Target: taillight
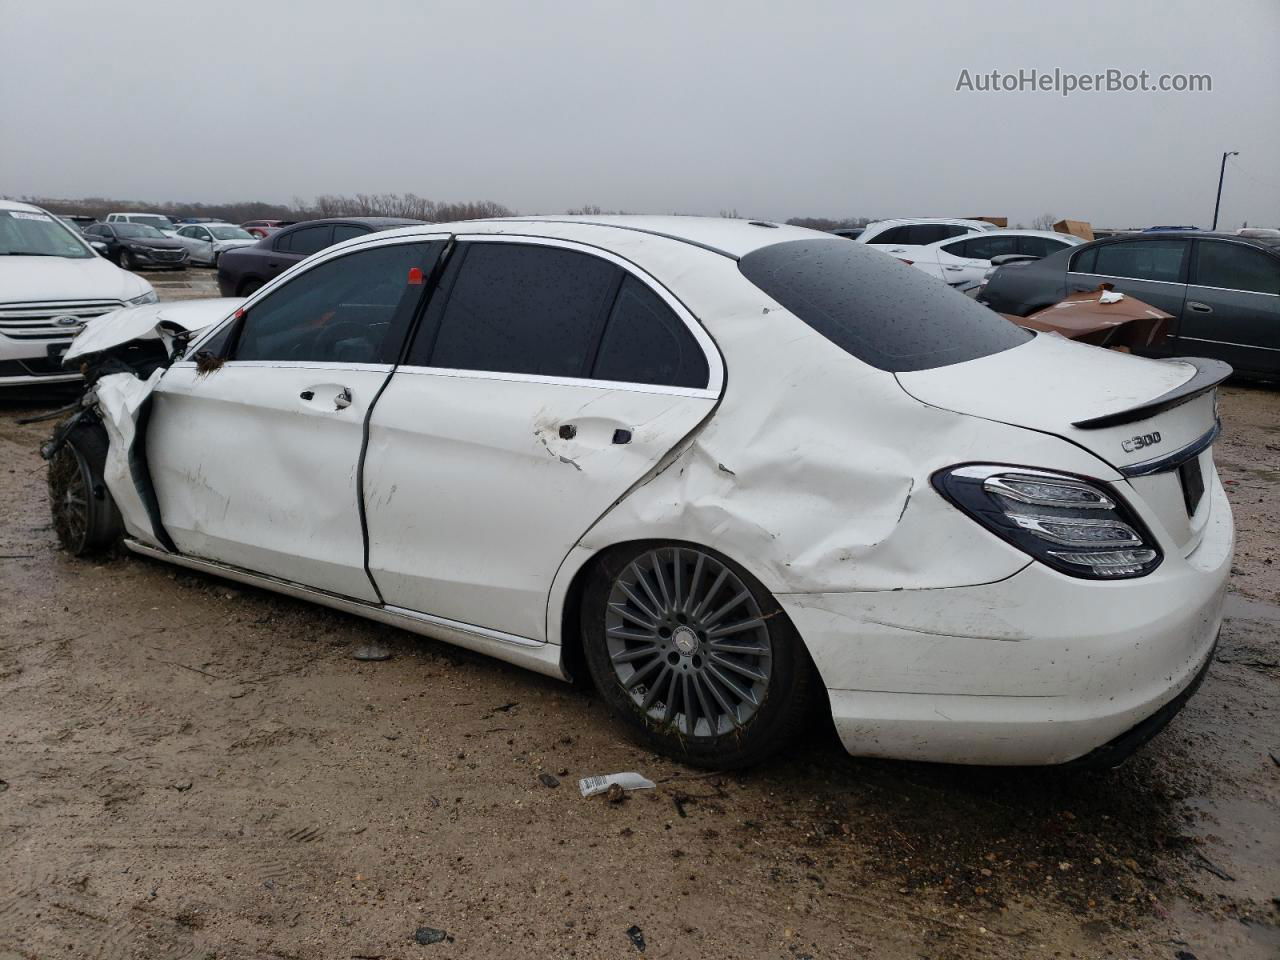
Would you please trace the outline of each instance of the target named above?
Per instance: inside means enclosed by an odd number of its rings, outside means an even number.
[[[1071,576],[1093,579],[1116,579],[1142,576],[1153,571],[1163,558],[1157,542],[1120,496],[1106,485],[1098,481],[1029,468],[977,464],[956,467],[937,473],[932,480],[936,489],[951,502],[996,535],[1049,566]]]

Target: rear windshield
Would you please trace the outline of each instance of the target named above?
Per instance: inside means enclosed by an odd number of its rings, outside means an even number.
[[[739,267],[744,276],[813,329],[861,361],[888,372],[918,371],[971,360],[1006,350],[1026,342],[1034,335],[927,274],[871,247],[834,238],[790,241],[761,248],[740,259]]]
[[[117,222],[112,224],[117,234],[121,236],[130,237],[153,238],[164,238],[164,234],[155,227],[143,224]]]

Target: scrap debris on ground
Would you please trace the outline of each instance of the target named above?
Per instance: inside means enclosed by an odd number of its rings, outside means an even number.
[[[627,743],[592,693],[340,613],[129,556],[79,563],[57,551],[37,448],[49,425],[14,422],[60,402],[47,394],[0,395],[0,563],[5,589],[0,635],[0,957],[575,957],[966,958],[971,957],[1274,958],[1280,951],[1280,656],[1280,576],[1273,561],[1280,520],[1280,391],[1232,384],[1222,392],[1225,433],[1216,450],[1240,531],[1231,605],[1218,659],[1201,691],[1164,734],[1121,769],[1104,773],[960,768],[848,759],[825,724],[780,760],[744,773],[706,775]],[[655,785],[614,804],[555,788],[606,771],[636,771]],[[351,651],[373,644],[395,653],[390,661],[353,661]]]

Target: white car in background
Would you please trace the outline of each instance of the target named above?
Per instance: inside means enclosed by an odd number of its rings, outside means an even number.
[[[189,262],[216,267],[221,254],[228,250],[256,244],[260,240],[238,225],[222,222],[205,222],[180,226],[175,236],[189,252]]]
[[[82,235],[45,210],[32,205],[0,200],[0,386],[60,382],[78,379],[79,374],[63,371],[60,358],[87,320],[126,306],[156,302],[156,294],[150,283],[98,255]]]
[[[1000,257],[1039,259],[1065,248],[1083,243],[1082,239],[1071,235],[1049,231],[1009,229],[994,229],[983,233],[961,236],[921,246],[899,245],[880,246],[880,249],[963,292],[976,289],[991,269],[993,259]]]
[[[119,223],[119,222],[140,224],[153,227],[168,237],[175,237],[177,232],[175,224],[168,216],[158,214],[142,213],[113,212],[107,215],[104,222],[111,223]]]
[[[129,549],[152,558],[292,595],[465,646],[558,678],[590,677],[609,709],[651,747],[709,767],[750,764],[821,728],[814,711],[828,711],[852,754],[983,764],[1116,763],[1161,728],[1194,691],[1213,657],[1233,548],[1232,513],[1213,463],[1215,387],[1231,370],[1220,361],[1144,359],[1031,332],[890,258],[840,237],[764,222],[673,217],[537,218],[420,225],[361,236],[318,252],[245,299],[125,309],[86,331],[69,355],[101,371],[78,413],[46,446],[55,530],[72,554],[101,549],[123,534]],[[137,372],[109,372],[114,350],[154,327],[174,358]]]
[[[901,218],[883,220],[870,223],[856,236],[856,242],[880,246],[921,246],[954,237],[994,230],[995,226],[989,222],[968,219],[934,218]]]

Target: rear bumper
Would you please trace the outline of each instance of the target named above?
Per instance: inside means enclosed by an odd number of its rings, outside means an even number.
[[[975,587],[820,595],[786,595],[779,598],[807,645],[829,691],[835,725],[847,750],[852,754],[943,762],[1000,765],[1043,765],[1070,762],[1116,742],[1110,761],[1102,750],[1094,760],[1118,763],[1122,737],[1141,727],[1132,738],[1134,749],[1166,723],[1190,695],[1210,660],[1219,630],[1234,541],[1230,508],[1216,476],[1211,487],[1212,508],[1200,545],[1187,557],[1169,557],[1147,578],[1108,583],[1073,579],[1034,562],[1004,581]]]

